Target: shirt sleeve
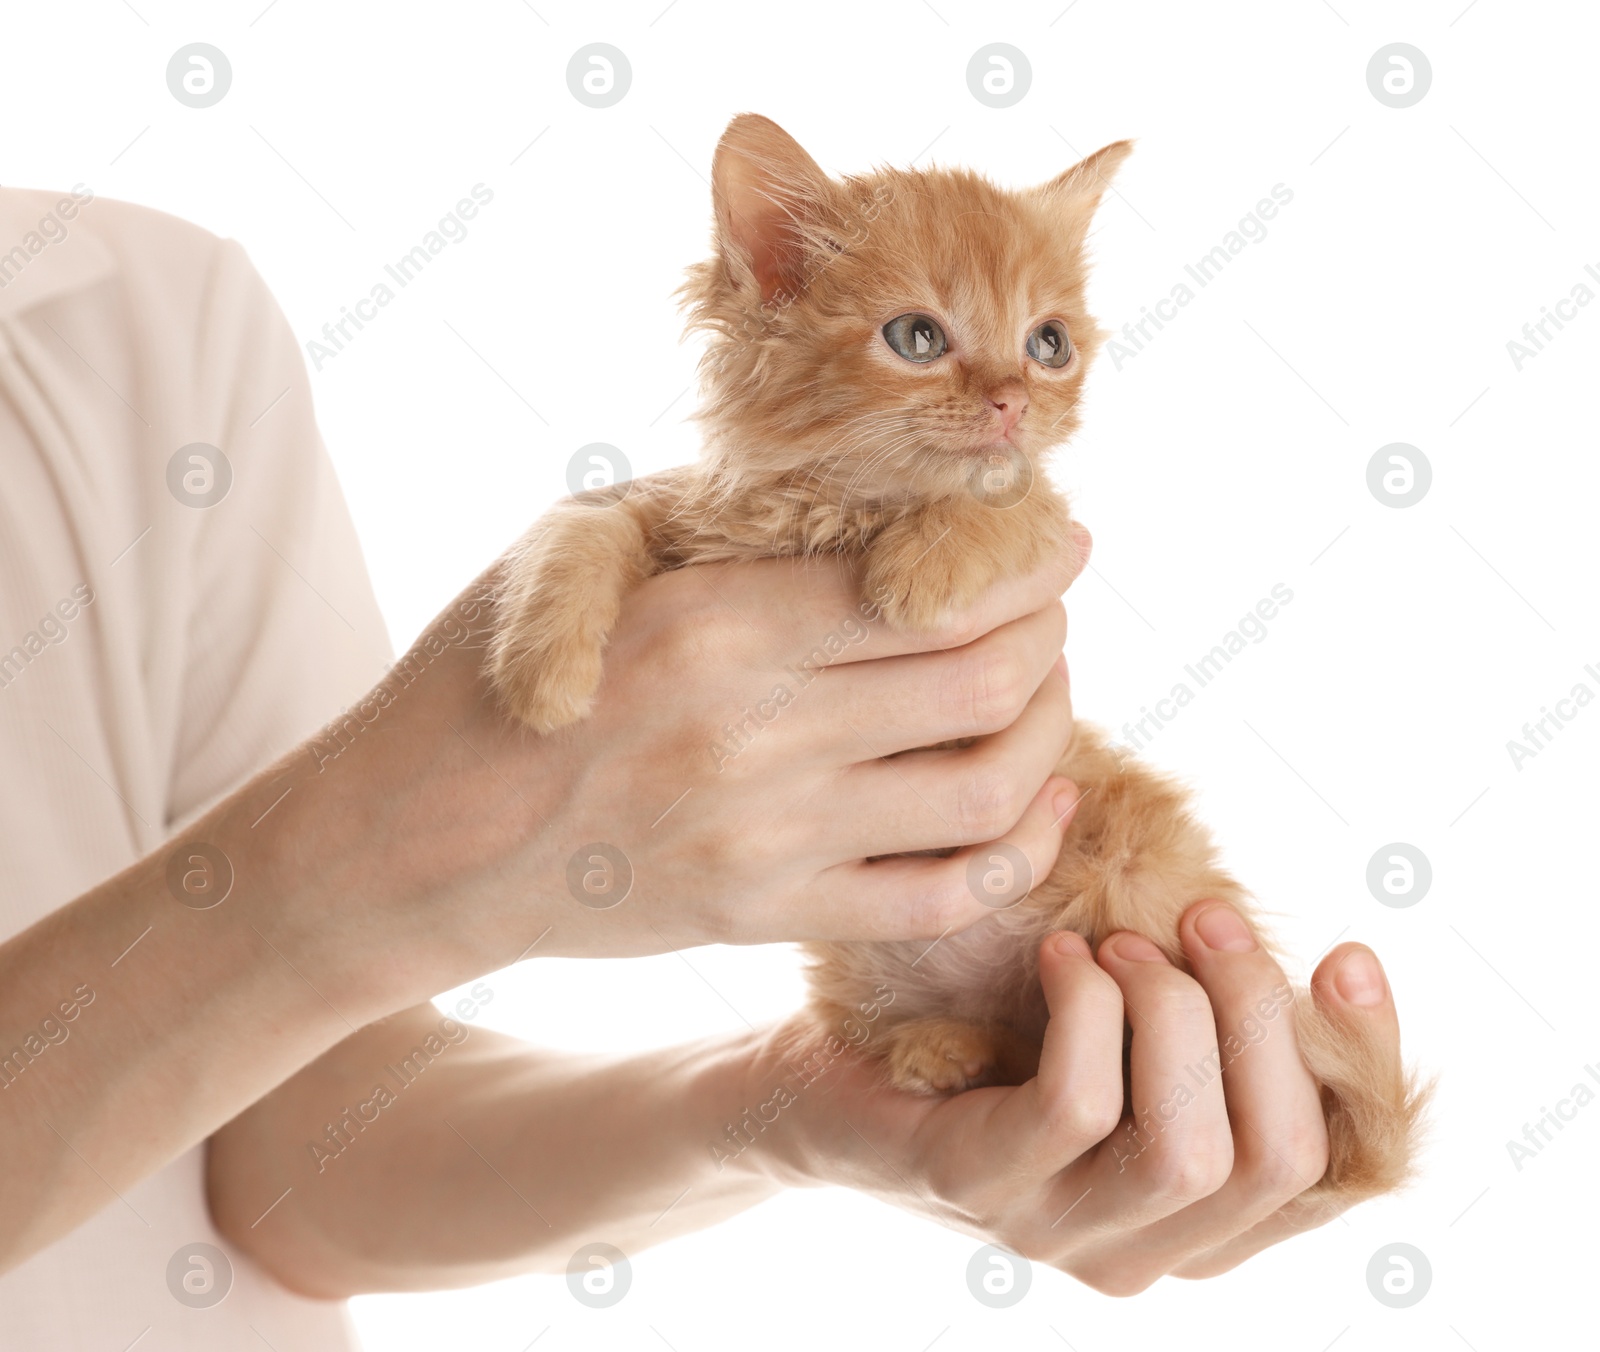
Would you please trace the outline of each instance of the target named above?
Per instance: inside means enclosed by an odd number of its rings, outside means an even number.
[[[206,513],[191,556],[191,597],[168,804],[168,825],[174,830],[361,697],[385,673],[393,654],[348,508],[317,427],[306,365],[285,316],[237,242],[220,241],[204,294],[194,362],[198,402],[211,404],[204,424],[222,429],[217,443],[226,458],[230,500]]]

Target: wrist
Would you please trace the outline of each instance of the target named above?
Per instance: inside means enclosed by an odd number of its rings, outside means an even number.
[[[220,868],[231,871],[231,890],[216,912],[229,913],[279,964],[291,967],[321,1000],[355,1028],[393,1013],[480,973],[465,960],[456,926],[437,922],[432,934],[418,933],[411,919],[422,908],[406,905],[407,884],[397,850],[387,847],[382,768],[373,748],[362,747],[335,763],[316,758],[314,738],[281,758],[188,828],[162,852],[202,845],[212,847]]]
[[[728,1168],[736,1166],[768,1182],[774,1189],[817,1186],[830,1181],[822,1170],[828,1154],[818,1144],[816,1125],[824,1111],[821,1098],[834,1090],[827,1082],[827,1056],[820,1056],[816,1028],[803,1014],[752,1034],[741,1048],[740,1075],[728,1122],[719,1125],[716,1150]]]

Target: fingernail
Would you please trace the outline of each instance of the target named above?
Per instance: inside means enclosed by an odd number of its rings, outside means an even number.
[[[1072,931],[1063,931],[1052,935],[1052,944],[1058,953],[1070,956],[1083,956],[1087,947],[1086,943],[1080,935]]]
[[[1058,655],[1053,668],[1056,673],[1064,680],[1069,680],[1068,669],[1064,652]]]
[[[1335,972],[1334,981],[1336,988],[1343,999],[1354,1006],[1369,1007],[1380,1004],[1386,996],[1387,986],[1382,970],[1374,955],[1364,948],[1355,948],[1343,959]]]
[[[1255,951],[1257,944],[1240,916],[1228,905],[1219,903],[1206,909],[1196,918],[1195,929],[1206,945],[1213,950],[1240,953]]]
[[[1144,962],[1166,962],[1165,956],[1153,942],[1141,935],[1133,933],[1124,933],[1117,936],[1113,942],[1115,954],[1123,959]]]
[[[1052,808],[1057,824],[1063,824],[1064,820],[1076,807],[1080,799],[1078,788],[1074,783],[1068,781],[1056,791],[1052,799]]]

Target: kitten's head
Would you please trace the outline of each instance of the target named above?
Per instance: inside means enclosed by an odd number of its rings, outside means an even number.
[[[1087,365],[1104,336],[1085,309],[1085,236],[1110,175],[1132,149],[1128,141],[1110,144],[1039,188],[1007,192],[972,171],[882,171],[836,180],[828,178],[797,143],[768,118],[743,114],[730,124],[717,149],[713,172],[715,257],[694,267],[683,290],[692,325],[713,335],[702,368],[710,457],[731,478],[766,471],[807,476],[818,489],[851,501],[958,492],[994,455],[1024,456],[1031,466],[1072,432]]]

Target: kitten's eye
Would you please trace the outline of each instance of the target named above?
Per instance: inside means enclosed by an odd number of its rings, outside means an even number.
[[[912,362],[925,363],[933,361],[946,351],[947,343],[943,330],[938,323],[927,315],[912,313],[897,317],[884,326],[882,332],[887,343],[897,354]]]
[[[1025,345],[1028,355],[1046,367],[1057,368],[1065,366],[1071,358],[1072,348],[1065,326],[1060,321],[1050,320],[1040,325],[1029,334]]]

